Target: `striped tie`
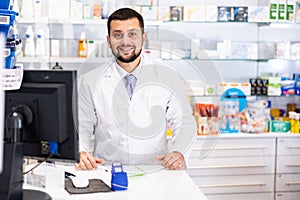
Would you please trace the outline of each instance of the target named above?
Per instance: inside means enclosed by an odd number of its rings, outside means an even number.
[[[135,85],[136,81],[136,77],[134,75],[130,74],[129,74],[125,76],[126,83],[125,86],[130,99],[131,99]]]

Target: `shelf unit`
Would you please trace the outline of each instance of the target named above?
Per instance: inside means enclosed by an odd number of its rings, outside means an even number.
[[[148,39],[145,47],[151,50],[155,57],[177,70],[185,80],[200,80],[204,85],[225,82],[248,82],[249,78],[253,78],[265,73],[291,73],[300,71],[300,59],[277,58],[273,56],[261,57],[248,59],[242,58],[219,58],[205,54],[205,58],[195,59],[189,59],[192,39],[199,39],[204,50],[216,50],[216,42],[224,40],[230,40],[238,42],[267,42],[272,43],[284,41],[300,41],[300,24],[279,23],[215,22],[188,22],[182,21],[176,22],[154,21],[145,21]],[[250,199],[248,198],[267,200],[276,199],[280,200],[285,199],[297,199],[300,194],[300,187],[296,184],[292,190],[289,186],[282,189],[280,185],[282,179],[299,176],[299,171],[278,171],[277,166],[281,165],[282,159],[285,155],[280,152],[278,142],[287,136],[289,140],[299,140],[298,136],[270,134],[239,134],[224,134],[217,138],[199,137],[195,143],[188,171],[190,175],[210,199]],[[57,61],[67,69],[81,69],[87,67],[97,67],[109,61],[110,57],[82,58],[77,58],[77,42],[82,31],[86,31],[87,39],[100,40],[105,46],[106,36],[106,20],[58,20],[45,18],[40,20],[32,20],[18,19],[19,34],[24,38],[26,26],[31,25],[37,28],[45,29],[45,37],[47,41],[47,58],[18,58],[18,62],[23,63],[25,68],[51,68]],[[251,5],[266,4],[267,0],[252,1],[248,0],[232,0],[225,3],[221,0],[206,1],[202,0],[187,0],[184,5]],[[272,96],[250,96],[249,98],[256,98],[272,100],[273,107],[285,108],[286,102],[294,102],[299,106],[299,96],[286,96],[282,97]],[[50,57],[50,41],[55,39],[60,41],[60,57]],[[170,56],[174,49],[184,53],[181,59],[160,58],[162,50]],[[219,102],[219,96],[195,96],[196,100],[215,102]],[[157,5],[182,5],[182,1],[159,0]],[[209,151],[205,150],[203,155],[199,159],[199,152],[203,153],[204,145],[209,145]]]

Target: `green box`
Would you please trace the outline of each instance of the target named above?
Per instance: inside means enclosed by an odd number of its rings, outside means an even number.
[[[282,121],[278,121],[274,120],[276,121],[270,121],[268,122],[269,132],[289,132],[290,130],[290,122]]]
[[[272,3],[271,2],[270,7],[269,19],[273,21],[279,19],[277,18],[278,10],[278,4],[276,3]]]

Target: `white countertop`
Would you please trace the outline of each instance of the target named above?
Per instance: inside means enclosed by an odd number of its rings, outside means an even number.
[[[131,177],[129,176],[141,172],[140,169],[129,167],[124,167],[124,171],[126,171],[129,177],[128,180],[129,185],[127,191],[119,191],[104,193],[81,194],[71,195],[65,190],[62,184],[56,187],[50,187],[46,189],[35,187],[24,184],[24,189],[34,189],[47,192],[54,200],[78,199],[83,200],[93,200],[97,199],[106,200],[180,200],[186,199],[191,200],[208,200],[201,191],[191,179],[184,170],[180,170],[176,171],[168,170],[153,166],[152,168],[141,167],[146,173],[142,176],[137,176]],[[105,171],[103,166],[96,170],[84,171],[76,171],[73,166],[62,166],[67,171],[79,175],[83,174],[89,178],[100,178],[110,186],[110,172]],[[51,175],[51,179],[58,179]]]

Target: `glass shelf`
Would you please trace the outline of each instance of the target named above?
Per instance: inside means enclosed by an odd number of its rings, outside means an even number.
[[[300,23],[290,22],[243,22],[227,21],[229,22],[223,21],[172,21],[152,20],[145,20],[145,25],[152,26],[157,26],[165,24],[218,24],[246,24],[250,24],[275,27],[282,28],[298,26],[298,24],[300,28]],[[48,18],[34,19],[35,18],[30,19],[18,18],[17,23],[31,24],[34,23],[40,23],[67,24],[105,24],[107,23],[107,19],[52,19]]]
[[[24,58],[19,58],[16,60],[20,63],[38,63],[42,62],[44,63],[51,62],[68,63],[104,63],[108,62],[111,58],[86,58],[68,57],[54,57],[40,58],[36,57],[30,58],[22,57]]]

